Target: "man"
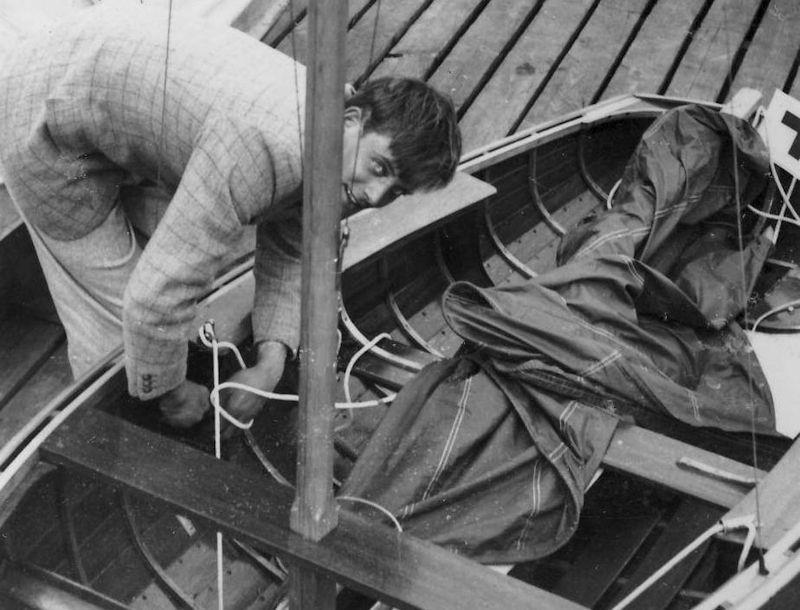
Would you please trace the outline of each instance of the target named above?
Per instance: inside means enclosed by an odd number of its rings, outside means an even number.
[[[66,329],[72,370],[77,376],[123,341],[130,394],[144,400],[156,399],[168,423],[186,427],[200,420],[208,407],[208,390],[185,379],[187,343],[196,302],[241,242],[246,225],[257,225],[253,326],[258,363],[233,378],[270,391],[280,378],[287,356],[296,354],[299,338],[300,213],[302,124],[305,86],[303,68],[285,56],[237,31],[179,17],[167,28],[168,14],[138,7],[122,10],[99,6],[82,11],[68,24],[21,44],[0,69],[0,157],[8,189],[27,222],[60,317]],[[342,197],[345,216],[365,207],[382,205],[401,192],[441,187],[452,177],[460,154],[460,139],[452,103],[419,81],[386,78],[367,85],[348,102],[344,117]],[[165,200],[163,216],[144,248],[130,219],[149,209],[144,194],[156,192]],[[237,415],[250,418],[261,403],[239,396],[228,404]]]

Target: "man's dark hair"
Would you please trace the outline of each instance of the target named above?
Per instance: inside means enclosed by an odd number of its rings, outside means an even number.
[[[399,182],[411,190],[431,190],[447,185],[457,168],[461,153],[461,138],[454,105],[452,101],[422,81],[408,78],[385,77],[366,82],[345,104],[349,107],[355,106],[361,108],[365,131],[372,131],[391,137],[390,151],[394,158]]]

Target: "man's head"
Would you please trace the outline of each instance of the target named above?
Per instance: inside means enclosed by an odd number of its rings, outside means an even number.
[[[404,78],[380,78],[367,83],[346,102],[344,131],[343,186],[345,193],[345,216],[362,208],[384,205],[398,195],[420,190],[432,190],[446,185],[453,176],[459,161],[461,150],[461,140],[453,102],[421,81]]]

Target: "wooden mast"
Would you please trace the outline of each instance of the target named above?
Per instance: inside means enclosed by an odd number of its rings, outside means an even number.
[[[319,0],[309,3],[309,62],[307,75],[304,177],[301,333],[297,474],[297,491],[291,514],[291,529],[316,542],[337,525],[337,513],[332,490],[333,458],[332,426],[335,392],[335,372],[337,315],[336,279],[341,211],[342,149],[344,98],[344,47],[347,13],[337,0]],[[296,567],[291,572],[291,602],[293,608],[333,608],[335,604],[335,582],[312,570]]]

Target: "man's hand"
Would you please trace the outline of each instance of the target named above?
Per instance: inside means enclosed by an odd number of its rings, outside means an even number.
[[[228,381],[244,384],[259,390],[268,392],[272,392],[282,376],[287,352],[286,346],[277,342],[263,342],[258,345],[258,359],[256,364],[252,367],[241,370],[230,377]],[[227,389],[222,391],[221,399],[223,408],[229,413],[243,423],[249,422],[256,416],[263,406],[266,399],[260,396],[240,390]]]
[[[205,386],[186,380],[180,385],[164,394],[159,399],[159,407],[167,423],[177,428],[187,428],[199,422],[210,407],[209,392]]]

